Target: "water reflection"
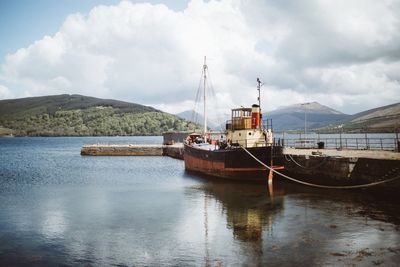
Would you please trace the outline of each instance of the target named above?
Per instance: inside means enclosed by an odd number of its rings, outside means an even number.
[[[321,191],[282,182],[275,176],[273,198],[265,184],[247,184],[205,179],[199,176],[186,173],[182,161],[164,157],[81,157],[79,153],[80,145],[86,141],[80,138],[72,139],[56,138],[51,139],[13,139],[0,142],[0,266],[56,266],[60,265],[81,266],[88,264],[96,266],[271,266],[380,265],[394,265],[400,261],[400,227],[399,202],[370,198],[368,192]]]
[[[230,232],[237,246],[235,264],[250,264],[255,266],[272,265],[292,266],[300,263],[311,266],[332,265],[353,265],[374,266],[382,263],[391,264],[400,260],[400,239],[398,221],[399,217],[398,213],[392,213],[383,206],[378,209],[369,202],[378,200],[365,195],[364,191],[358,192],[352,192],[333,190],[314,190],[291,184],[278,182],[274,184],[274,192],[269,192],[267,184],[244,184],[204,179],[204,184],[196,188],[204,198],[204,219],[205,257],[207,264],[216,259],[212,252],[213,243],[208,239],[212,234],[212,224],[208,225],[210,216],[207,212],[216,208],[224,215],[226,227]],[[399,203],[391,203],[397,208]],[[385,216],[377,217],[377,213]]]
[[[222,204],[222,208],[227,217],[227,224],[228,228],[232,229],[234,237],[242,241],[246,241],[258,243],[262,242],[262,232],[264,229],[272,231],[272,223],[274,216],[282,210],[283,206],[283,198],[275,191],[275,198],[271,198],[267,189],[263,185],[218,183],[207,183],[201,188],[205,191],[206,196],[215,198],[218,202]]]
[[[217,206],[220,212],[226,219],[225,226],[227,230],[231,232],[233,238],[236,244],[240,246],[240,252],[238,252],[243,263],[250,262],[257,265],[262,264],[263,249],[265,240],[273,231],[273,227],[276,217],[282,212],[284,205],[283,190],[277,187],[272,196],[265,185],[259,184],[232,183],[228,181],[217,181],[204,179],[202,185],[195,188],[203,194],[204,210],[204,216],[203,220],[204,224],[205,254],[206,262],[210,263],[209,233],[210,235],[209,214]],[[214,201],[217,205],[212,205]]]

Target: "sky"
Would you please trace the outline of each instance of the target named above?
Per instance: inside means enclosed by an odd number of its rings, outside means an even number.
[[[76,94],[115,99],[147,105],[172,113],[193,109],[205,55],[210,74],[209,81],[214,93],[210,99],[210,114],[227,114],[232,107],[249,106],[257,101],[256,81],[258,77],[263,81],[261,103],[264,111],[292,104],[316,101],[345,113],[351,114],[400,101],[400,0],[338,0],[334,1],[320,0],[220,0],[154,1],[74,0],[20,0],[10,1],[2,0],[0,4],[0,99],[5,99],[58,94]]]

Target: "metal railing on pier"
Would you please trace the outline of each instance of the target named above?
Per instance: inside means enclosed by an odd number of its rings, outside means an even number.
[[[274,143],[278,143],[285,147],[302,148],[320,148],[343,149],[368,150],[380,150],[399,151],[400,140],[396,138],[342,138],[309,138],[287,139],[276,139]]]

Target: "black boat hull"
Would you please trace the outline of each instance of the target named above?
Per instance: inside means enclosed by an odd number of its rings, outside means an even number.
[[[268,176],[269,171],[241,148],[237,147],[228,149],[210,151],[198,148],[185,144],[184,153],[185,169],[191,171],[199,172],[204,174],[222,178],[246,181],[266,181]],[[264,147],[259,147],[247,148],[248,151],[257,158],[269,166],[276,164],[279,159],[282,152],[281,147],[271,146],[266,146]]]

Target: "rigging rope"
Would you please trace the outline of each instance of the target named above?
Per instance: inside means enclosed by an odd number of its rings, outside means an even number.
[[[213,85],[211,76],[207,68],[206,72],[207,70],[208,79],[207,81],[209,85],[210,90],[209,90],[211,94],[212,100],[217,100],[217,98]],[[216,120],[213,120],[213,123],[216,124],[219,130],[219,131],[223,132],[224,131],[223,127],[221,123],[223,121],[222,117],[221,117],[219,112],[218,111],[215,113],[217,116]]]
[[[208,103],[212,103],[212,101],[217,99],[216,94],[214,88],[212,84],[211,76],[208,70],[208,68],[204,70],[204,67],[201,73],[201,74],[197,91],[196,96],[194,108],[193,108],[191,117],[192,121],[199,124],[203,124],[203,122],[199,122],[199,115],[203,112],[201,112],[197,110],[201,102],[202,103],[203,102],[201,98],[201,93],[203,92],[204,88],[202,88],[202,84],[204,80],[204,74],[206,74],[207,78],[206,83],[206,87],[210,89],[206,91],[207,95],[207,99],[208,98],[210,102]],[[219,129],[221,132],[225,129],[222,128],[222,124],[219,123],[223,120],[218,116],[217,118],[217,122],[216,122],[209,117],[207,118],[207,122],[211,122],[217,125]],[[220,113],[216,112],[217,115]]]
[[[203,69],[200,77],[198,89],[197,88],[195,103],[194,108],[193,108],[191,117],[192,121],[198,124],[198,117],[197,108],[199,104],[200,101],[201,87],[204,71]]]
[[[306,185],[313,187],[329,189],[349,189],[364,188],[373,186],[389,182],[396,180],[400,178],[400,175],[396,177],[389,179],[366,184],[359,185],[341,186],[331,186],[315,184],[302,181],[296,179],[288,176],[275,170],[261,161],[247,150],[247,149],[242,146],[241,147],[241,148],[259,163],[271,171],[287,179],[301,184]]]

